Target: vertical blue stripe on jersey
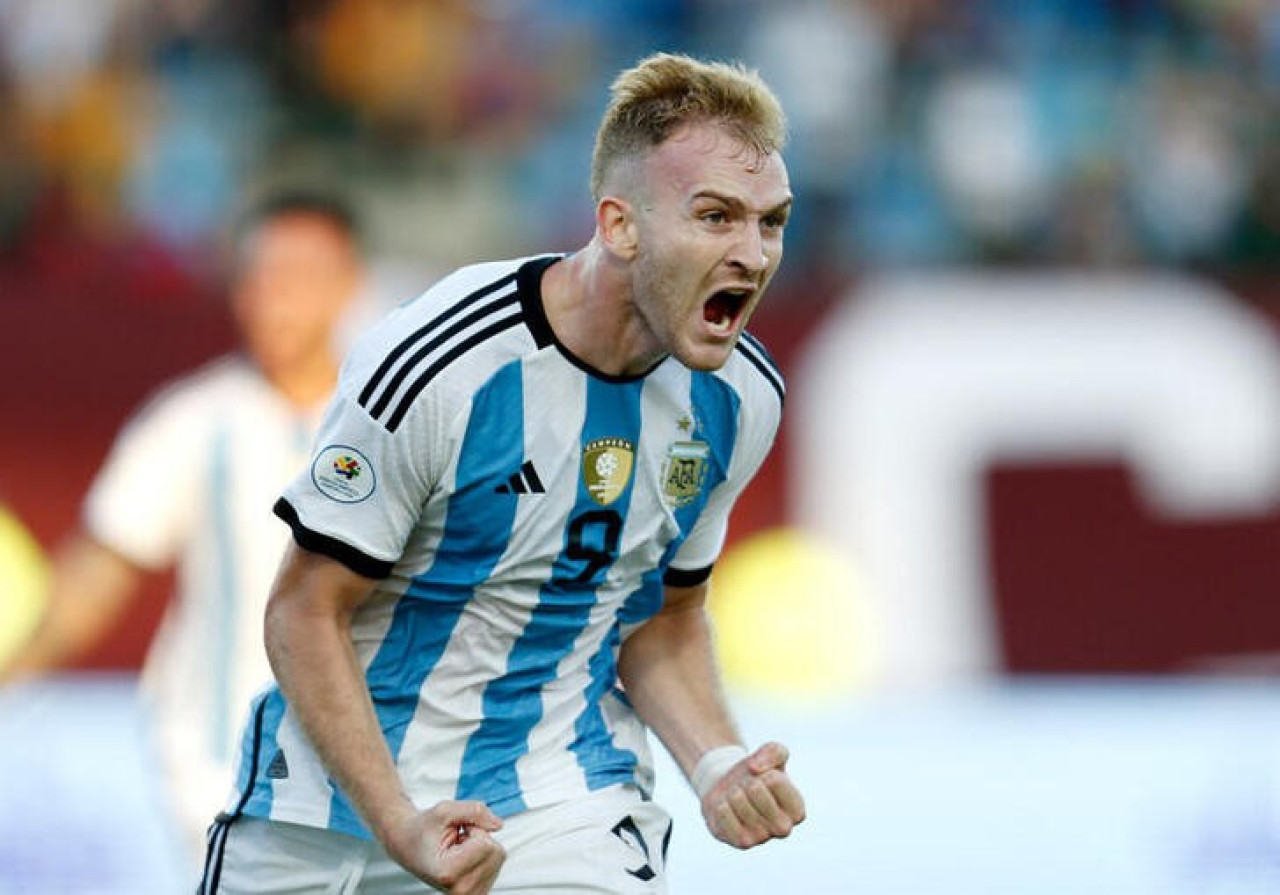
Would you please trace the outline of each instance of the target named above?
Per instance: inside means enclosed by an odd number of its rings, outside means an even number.
[[[246,727],[241,749],[241,756],[237,782],[239,791],[243,794],[248,786],[252,786],[252,794],[242,808],[243,812],[255,817],[269,817],[273,798],[273,787],[271,778],[267,776],[268,769],[278,749],[278,733],[286,708],[286,702],[278,687],[273,686],[258,698],[266,701],[260,730],[255,730],[255,724],[249,723]],[[256,778],[250,780],[250,775],[255,769],[254,755],[256,751]]]
[[[515,518],[518,495],[495,493],[492,483],[519,469],[524,457],[522,365],[515,360],[498,371],[473,397],[471,414],[459,453],[454,494],[447,508],[444,531],[431,567],[413,580],[395,608],[392,623],[365,676],[391,753],[397,759],[418,705],[419,690],[442,656],[464,607],[478,585],[488,578],[506,548]],[[336,790],[330,810],[331,829],[364,829],[344,794]]]
[[[595,790],[616,783],[634,781],[633,771],[637,761],[635,753],[615,745],[606,725],[600,703],[606,692],[613,688],[617,675],[616,655],[620,644],[620,629],[616,620],[590,663],[590,681],[585,696],[586,706],[575,723],[575,742],[570,746],[583,770],[588,789]]]
[[[210,498],[212,506],[214,547],[216,558],[218,598],[214,606],[212,663],[210,668],[211,696],[208,753],[220,761],[226,760],[230,736],[229,724],[231,677],[231,656],[235,646],[237,603],[240,584],[236,575],[238,565],[229,503],[232,492],[229,435],[225,428],[219,428],[214,441],[210,461]]]
[[[736,443],[741,400],[736,392],[723,380],[712,373],[696,371],[691,373],[690,400],[698,424],[692,438],[705,442],[709,449],[702,485],[695,499],[673,510],[681,532],[667,547],[659,567],[646,574],[640,587],[628,597],[619,613],[619,621],[624,624],[633,624],[649,618],[661,608],[664,591],[662,577],[671,560],[692,530],[714,489],[725,481]]]
[[[588,711],[578,722],[579,734],[598,725],[603,730],[604,724],[599,701],[605,687],[611,686],[616,676],[614,654],[620,643],[620,625],[643,622],[660,610],[664,597],[663,576],[670,562],[693,528],[714,489],[724,482],[737,439],[740,399],[734,390],[713,374],[694,371],[691,376],[691,405],[698,423],[693,438],[707,443],[709,450],[704,476],[698,495],[690,502],[673,510],[681,533],[666,546],[660,565],[643,576],[641,586],[627,597],[619,611],[617,621],[601,651],[608,649],[609,678],[594,679]],[[598,763],[592,762],[590,756],[582,756],[589,788],[596,789],[618,781],[616,763],[603,760]],[[593,661],[593,671],[598,661],[603,668],[605,656],[599,654]],[[618,688],[617,696],[625,702],[625,694]],[[602,684],[598,692],[594,688]]]
[[[571,536],[584,514],[617,513],[619,526],[628,512],[635,476],[634,468],[620,495],[605,508],[593,498],[579,475],[576,500],[568,518],[562,550],[553,564],[552,574],[540,591],[539,602],[509,656],[506,674],[490,682],[483,697],[484,718],[464,752],[457,795],[458,799],[480,799],[504,817],[525,809],[516,768],[517,760],[528,751],[528,736],[542,717],[542,687],[556,676],[560,661],[569,654],[589,620],[598,589],[616,556],[616,544],[608,560],[597,564],[587,581],[576,580],[586,571],[579,549],[571,549]],[[644,381],[610,383],[588,376],[586,380],[586,412],[580,441],[583,452],[594,439],[624,438],[637,447],[640,436],[640,402]],[[578,532],[579,548],[586,528]]]

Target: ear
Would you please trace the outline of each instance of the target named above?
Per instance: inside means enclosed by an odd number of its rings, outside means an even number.
[[[632,260],[637,252],[639,238],[634,206],[626,200],[611,196],[605,196],[598,204],[596,210],[597,229],[604,245],[610,252],[626,260]]]

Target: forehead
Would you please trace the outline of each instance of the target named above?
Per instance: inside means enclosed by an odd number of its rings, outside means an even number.
[[[704,192],[732,196],[760,209],[774,208],[790,198],[789,182],[785,164],[779,153],[761,154],[744,144],[722,127],[711,123],[684,126],[650,153],[647,162],[651,191],[656,195],[673,195],[682,202]]]
[[[338,223],[323,215],[305,211],[298,211],[275,216],[259,222],[244,235],[242,246],[242,261],[248,263],[285,260],[300,256],[320,255],[344,258],[355,251],[348,233]]]

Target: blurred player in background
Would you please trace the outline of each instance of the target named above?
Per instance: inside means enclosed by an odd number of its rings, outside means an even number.
[[[239,799],[212,829],[203,892],[423,892],[420,879],[451,893],[665,893],[669,815],[652,801],[648,729],[655,731],[694,786],[711,833],[739,849],[787,835],[804,817],[804,802],[786,771],[787,751],[779,742],[746,747],[720,692],[705,605],[710,572],[724,542],[730,509],[767,455],[780,420],[784,384],[766,352],[743,329],[780,263],[792,192],[780,153],[786,136],[782,110],[766,84],[745,68],[659,54],[620,75],[596,142],[592,179],[597,230],[581,252],[473,265],[456,272],[374,328],[351,353],[309,468],[293,480],[275,510],[294,532],[266,612],[266,643],[279,684],[259,696],[243,744]]]
[[[164,387],[124,426],[84,501],[81,524],[56,553],[44,612],[28,642],[18,648],[0,674],[6,682],[64,667],[116,628],[148,573],[175,566],[178,587],[146,659],[142,680],[174,809],[198,854],[206,827],[231,788],[235,739],[246,704],[271,676],[262,644],[263,608],[288,534],[270,512],[280,488],[304,466],[319,419],[336,381],[341,329],[366,278],[354,214],[340,199],[324,194],[299,191],[270,195],[249,209],[236,233],[230,288],[231,309],[243,342],[243,352],[219,358]]]

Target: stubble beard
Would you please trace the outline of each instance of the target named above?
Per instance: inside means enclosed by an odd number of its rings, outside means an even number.
[[[702,345],[702,339],[691,339],[688,331],[695,322],[690,319],[691,313],[700,312],[700,308],[689,308],[692,285],[686,286],[672,265],[666,265],[647,256],[637,260],[633,282],[633,301],[637,316],[654,339],[662,355],[670,355],[690,369],[713,370],[723,366],[725,356],[711,362],[694,356]]]

